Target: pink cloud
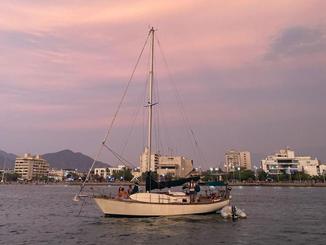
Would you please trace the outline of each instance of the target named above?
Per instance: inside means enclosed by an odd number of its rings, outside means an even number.
[[[153,25],[158,28],[157,34],[164,49],[173,76],[185,101],[187,113],[193,124],[211,129],[225,121],[226,131],[232,132],[233,123],[251,124],[251,118],[258,120],[273,118],[267,111],[275,112],[285,103],[284,110],[293,110],[296,106],[287,96],[275,95],[278,99],[272,106],[268,104],[272,92],[281,93],[283,87],[291,88],[294,79],[301,79],[296,73],[307,70],[317,85],[323,76],[308,69],[325,67],[325,54],[321,51],[293,55],[279,55],[274,59],[264,59],[265,55],[275,52],[271,46],[280,33],[293,26],[321,29],[326,25],[325,1],[284,0],[280,1],[152,1],[91,1],[61,1],[31,1],[9,2],[4,1],[0,3],[0,94],[1,110],[5,117],[0,118],[1,127],[14,131],[23,127],[26,131],[30,129],[87,131],[106,127],[107,122],[113,114],[147,33],[147,25]],[[118,127],[127,128],[133,119],[133,112],[138,105],[131,103],[138,96],[134,91],[139,92],[143,88],[149,63],[145,58],[137,72],[125,105],[126,109],[121,112]],[[163,92],[172,93],[169,89],[168,74],[158,56],[156,77]],[[297,103],[306,114],[321,103],[315,102],[309,104],[310,100],[303,95]],[[167,111],[166,117],[173,122],[167,124],[172,127],[181,125],[178,112]],[[160,99],[162,106],[174,105],[169,96]],[[142,119],[136,118],[136,127],[142,123]],[[294,87],[294,91],[302,92],[303,88]],[[144,57],[148,59],[148,49]],[[259,97],[260,93],[264,95],[263,99]]]

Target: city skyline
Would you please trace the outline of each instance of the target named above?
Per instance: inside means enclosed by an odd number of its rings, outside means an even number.
[[[91,6],[85,1],[30,1],[0,3],[0,48],[2,54],[0,58],[0,104],[2,112],[0,118],[0,149],[17,154],[29,152],[42,154],[67,149],[83,152],[93,157],[105,133],[108,123],[113,116],[150,25],[155,26],[180,93],[188,116],[207,161],[207,166],[223,162],[225,151],[232,149],[247,150],[253,153],[269,155],[288,145],[299,153],[311,155],[326,162],[325,140],[326,136],[324,104],[326,104],[326,70],[326,17],[323,12],[326,1],[275,1],[271,2],[251,1],[232,2],[218,1],[128,1],[121,3],[106,1],[93,1]],[[114,143],[124,131],[129,129],[134,107],[130,99],[126,103],[128,108],[122,112],[111,142],[119,150],[125,142]],[[184,136],[179,135],[180,123],[170,123],[166,126],[180,143],[173,145],[178,153],[193,159],[192,150]],[[135,142],[131,142],[126,153],[128,159],[137,160],[143,149]],[[164,91],[168,91],[167,85],[168,75],[165,70],[159,70],[160,88]],[[138,72],[134,84],[141,85],[144,77]],[[129,97],[138,99],[139,90],[134,88],[136,92],[130,91]],[[178,112],[169,112],[167,119],[175,119]],[[135,127],[142,129],[139,118]],[[195,166],[205,164],[194,162]]]

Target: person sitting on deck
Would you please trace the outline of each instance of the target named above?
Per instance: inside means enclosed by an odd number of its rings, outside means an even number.
[[[118,189],[117,197],[115,198],[122,198],[122,189],[121,185]]]
[[[123,187],[119,187],[118,196],[117,198],[120,199],[127,199],[128,197],[128,192],[126,191],[125,190]]]
[[[198,202],[199,202],[200,198],[200,197],[201,196],[197,197],[197,193],[199,193],[201,189],[200,188],[199,183],[195,183],[195,201]]]
[[[134,194],[139,192],[139,188],[138,183],[135,183],[135,184],[132,190],[131,194]]]
[[[132,189],[133,191],[132,185],[129,185],[128,189],[127,193],[128,191],[128,195],[129,197],[132,193]]]

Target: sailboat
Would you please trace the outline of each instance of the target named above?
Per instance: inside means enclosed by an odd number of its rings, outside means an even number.
[[[193,180],[195,178],[190,178],[166,184],[157,182],[151,178],[151,173],[150,169],[151,163],[152,139],[152,108],[153,106],[152,97],[154,70],[153,71],[154,53],[154,39],[155,31],[152,26],[148,34],[151,46],[150,47],[150,63],[148,95],[148,101],[147,105],[148,115],[148,138],[147,147],[148,151],[146,187],[146,192],[135,193],[126,198],[115,198],[103,195],[93,196],[96,203],[101,210],[105,215],[116,216],[139,216],[143,217],[154,216],[162,216],[183,215],[200,214],[213,213],[228,205],[230,201],[229,190],[226,184],[223,192],[212,195],[200,195],[194,200],[186,192],[173,192],[169,191],[165,192],[153,192],[154,189],[160,189]],[[85,182],[82,184],[80,192],[75,197],[75,201],[79,198],[96,160],[96,157],[92,166],[88,173]],[[102,143],[105,146],[107,135]],[[101,150],[99,150],[97,156],[100,154]]]

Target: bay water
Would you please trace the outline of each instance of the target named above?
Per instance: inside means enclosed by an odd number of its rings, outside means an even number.
[[[234,187],[231,193],[232,197],[232,203],[245,211],[249,218],[234,222],[230,220],[225,220],[217,214],[170,217],[140,218],[118,218],[104,217],[92,199],[86,198],[81,202],[74,202],[73,198],[79,189],[79,186],[61,185],[0,185],[0,244],[8,245],[15,244],[155,244],[277,244],[326,244],[326,188],[288,187]],[[86,187],[86,192],[91,193],[95,191],[104,193],[115,192],[117,187],[111,186],[103,186],[101,187]]]

